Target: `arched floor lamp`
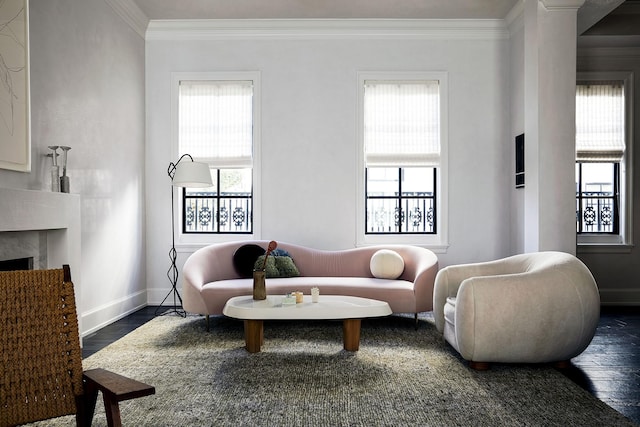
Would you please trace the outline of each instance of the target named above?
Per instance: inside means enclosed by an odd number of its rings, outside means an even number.
[[[169,252],[169,257],[171,262],[171,266],[167,272],[167,276],[171,282],[172,288],[162,301],[156,311],[156,316],[158,311],[169,297],[173,294],[173,309],[168,310],[161,314],[175,313],[186,318],[186,312],[183,308],[182,304],[182,299],[177,289],[178,275],[178,270],[176,265],[177,253],[175,246],[175,240],[174,187],[193,188],[205,188],[213,186],[209,166],[208,164],[194,161],[191,155],[183,154],[176,163],[170,162],[168,169],[168,174],[172,181],[171,194],[171,216],[172,246]]]

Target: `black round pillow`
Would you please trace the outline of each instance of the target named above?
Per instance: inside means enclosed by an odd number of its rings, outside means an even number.
[[[265,249],[255,244],[248,244],[241,246],[234,252],[233,259],[233,264],[236,271],[240,276],[245,278],[252,277],[255,263],[258,257],[265,254]]]

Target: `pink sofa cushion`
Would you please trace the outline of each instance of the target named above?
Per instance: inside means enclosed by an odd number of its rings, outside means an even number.
[[[372,278],[352,277],[316,277],[301,276],[288,278],[274,278],[266,281],[267,295],[283,295],[289,292],[300,291],[307,295],[311,293],[311,287],[318,287],[322,295],[344,295],[347,288],[348,295],[387,301],[392,300],[396,311],[409,313],[415,311],[415,299],[413,283],[405,280],[392,280]],[[207,283],[202,287],[201,294],[207,303],[209,312],[221,312],[226,301],[235,295],[252,295],[252,279],[231,279]]]

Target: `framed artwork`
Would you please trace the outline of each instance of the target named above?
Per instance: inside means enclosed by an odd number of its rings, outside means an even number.
[[[525,169],[524,146],[524,133],[515,137],[515,188],[523,188],[525,184]]]
[[[29,172],[31,168],[30,112],[29,75],[29,55],[28,0],[2,0],[0,4],[0,168],[18,171]]]

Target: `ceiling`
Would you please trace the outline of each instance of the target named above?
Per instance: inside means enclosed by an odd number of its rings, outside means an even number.
[[[503,19],[521,0],[179,0],[132,0],[149,20],[225,19]],[[640,0],[585,0],[585,3],[578,12],[578,34],[599,35],[636,36],[640,35]]]
[[[370,19],[408,19],[481,19],[504,18],[519,0],[340,0],[165,0],[133,0],[149,19],[155,20],[164,19]]]
[[[587,30],[584,35],[600,35],[605,36],[609,35],[622,36],[635,36],[640,35],[640,0],[626,0],[620,6],[616,8],[608,14],[595,25]]]

